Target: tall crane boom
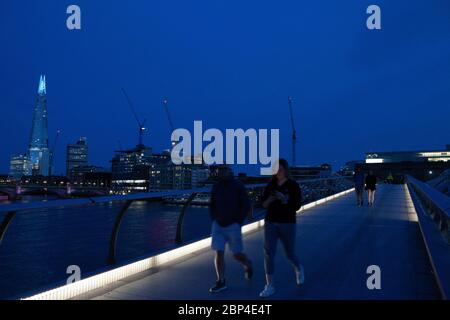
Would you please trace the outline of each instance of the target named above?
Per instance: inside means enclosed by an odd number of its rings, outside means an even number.
[[[289,96],[288,99],[288,103],[290,115],[291,124],[292,128],[292,165],[294,166],[296,163],[296,132],[294,120],[292,102],[293,104],[293,98]]]
[[[172,121],[168,107],[168,99],[166,98],[165,97],[162,101],[166,114],[170,127],[170,128],[173,132],[174,129],[174,126]]]
[[[141,122],[128,95],[124,88],[121,88],[122,91],[131,110],[135,118],[138,125],[139,134],[139,138],[138,145],[141,146],[143,145],[143,134],[146,129],[145,127],[146,119],[145,119]]]
[[[165,109],[166,114],[169,124],[170,128],[172,132],[175,130],[172,120],[169,110],[168,105],[168,99],[166,98],[165,97],[162,101],[164,109]],[[176,139],[173,139],[171,142],[172,149],[174,147],[177,142]]]

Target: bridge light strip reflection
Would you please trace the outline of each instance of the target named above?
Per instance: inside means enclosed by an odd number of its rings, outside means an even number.
[[[89,277],[76,282],[43,292],[23,299],[24,300],[61,300],[70,299],[75,297],[106,286],[123,279],[148,270],[153,268],[158,267],[182,258],[187,258],[210,247],[211,237],[203,239],[148,258],[147,258],[95,275]],[[342,196],[354,191],[354,188],[349,189],[327,197],[304,205],[297,213],[299,213],[324,203]],[[262,219],[255,222],[242,226],[242,233],[245,235],[258,230],[264,226],[264,220]]]
[[[407,212],[408,216],[408,220],[414,222],[418,222],[418,218],[413,201],[411,197],[411,191],[410,191],[408,186],[406,185],[402,186],[404,189],[406,201]]]

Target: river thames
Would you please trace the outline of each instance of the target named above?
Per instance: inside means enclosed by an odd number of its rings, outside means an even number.
[[[69,276],[66,272],[68,265],[78,265],[81,270],[81,277],[108,267],[107,261],[110,238],[115,219],[121,207],[120,203],[107,203],[87,206],[28,211],[18,213],[5,234],[0,252],[0,299],[21,297],[42,289],[64,284]],[[165,250],[175,245],[176,228],[181,206],[164,204],[157,202],[135,201],[127,211],[120,227],[116,251],[118,264],[134,260],[142,256]],[[210,221],[207,207],[191,206],[186,211],[183,230],[185,242],[208,236],[210,232]],[[0,221],[5,216],[1,212]]]

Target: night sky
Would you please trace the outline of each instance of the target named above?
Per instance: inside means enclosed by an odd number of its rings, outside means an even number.
[[[55,157],[57,174],[65,172],[65,146],[83,136],[88,137],[91,164],[109,167],[109,161],[120,143],[125,148],[137,144],[137,125],[119,88],[125,87],[140,116],[147,119],[149,130],[143,141],[159,152],[170,145],[170,128],[160,101],[167,96],[175,126],[193,129],[193,120],[203,120],[204,128],[279,128],[281,132],[281,155],[291,159],[290,127],[287,97],[291,94],[295,98],[294,111],[298,135],[297,158],[301,164],[331,163],[336,168],[346,161],[363,158],[364,151],[442,149],[450,140],[450,0],[357,0],[273,1],[251,0],[147,0],[120,1],[80,0],[0,0],[0,173],[7,173],[11,153],[25,153],[28,145],[33,111],[40,73],[47,76],[49,135],[52,145],[57,128],[62,130]],[[71,4],[80,5],[82,12],[82,30],[70,31],[66,28],[66,7]],[[380,5],[382,12],[382,30],[369,31],[366,27],[366,7],[371,4]],[[256,168],[237,168],[256,173]]]

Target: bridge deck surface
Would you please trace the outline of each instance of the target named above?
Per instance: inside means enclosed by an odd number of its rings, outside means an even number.
[[[377,192],[374,206],[358,208],[355,204],[354,194],[350,194],[303,212],[298,218],[297,251],[301,261],[306,270],[306,283],[300,288],[295,287],[293,269],[284,257],[284,253],[280,244],[277,256],[275,282],[277,291],[273,298],[278,299],[436,299],[440,297],[437,287],[420,233],[415,211],[405,186],[393,185],[382,185]],[[254,278],[250,281],[244,280],[242,268],[227,254],[226,274],[228,290],[217,294],[211,294],[207,291],[214,281],[213,252],[206,250],[181,261],[164,266],[159,270],[147,272],[77,298],[111,299],[256,299],[264,284],[263,256],[262,251],[263,242],[262,231],[257,231],[245,237],[245,248],[255,267]],[[366,270],[369,265],[378,265],[381,269],[381,290],[369,290],[365,284],[368,277]]]

